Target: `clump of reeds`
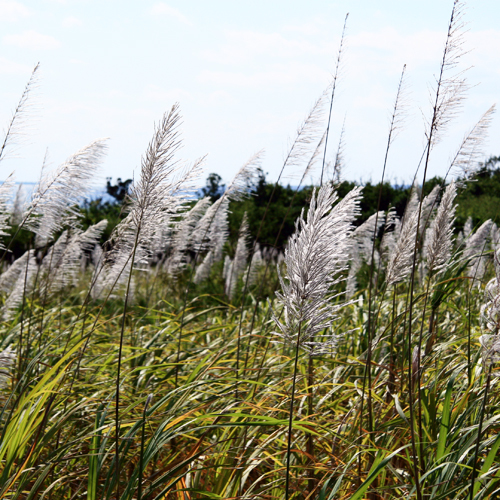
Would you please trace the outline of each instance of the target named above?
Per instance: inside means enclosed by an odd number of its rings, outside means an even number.
[[[106,142],[99,139],[76,153],[51,173],[44,171],[31,199],[25,204],[20,193],[14,199],[12,177],[0,185],[0,229],[2,260],[0,264],[0,498],[106,499],[215,498],[394,499],[494,498],[500,491],[496,377],[500,355],[500,267],[498,226],[491,220],[476,228],[468,221],[460,237],[455,232],[456,195],[477,169],[478,152],[494,109],[490,108],[463,140],[449,168],[460,167],[462,177],[428,191],[426,183],[432,150],[462,101],[466,83],[462,73],[454,73],[461,53],[461,3],[455,0],[430,114],[422,160],[424,183],[414,185],[403,216],[381,208],[356,227],[363,190],[357,187],[341,198],[337,193],[342,146],[337,154],[335,179],[330,178],[325,154],[344,41],[343,33],[332,86],[317,100],[291,142],[280,172],[301,169],[301,184],[323,152],[321,185],[313,190],[283,254],[260,241],[271,199],[257,228],[250,232],[247,216],[242,217],[238,239],[233,248],[228,244],[228,215],[233,205],[250,195],[262,154],[255,155],[241,168],[218,201],[190,197],[204,159],[189,163],[179,161],[181,115],[177,104],[158,122],[141,163],[141,171],[109,241],[101,241],[107,221],[84,227],[79,206],[105,156]],[[23,119],[38,69],[37,65],[8,128],[0,153],[2,162]],[[404,70],[391,116],[383,170],[384,174],[404,103]],[[13,244],[20,235],[27,241],[25,251],[12,257]],[[330,114],[323,116],[329,100]]]

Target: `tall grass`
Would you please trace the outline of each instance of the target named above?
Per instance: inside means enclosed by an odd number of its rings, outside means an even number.
[[[214,203],[207,199],[195,202],[188,197],[203,160],[186,167],[178,161],[180,114],[176,105],[157,126],[142,162],[141,174],[126,205],[127,214],[102,249],[99,243],[106,221],[83,231],[75,208],[103,158],[105,142],[97,141],[75,154],[53,173],[44,173],[32,199],[24,208],[6,203],[13,183],[1,185],[0,219],[4,253],[0,278],[1,322],[0,335],[0,499],[200,499],[204,498],[291,499],[492,499],[500,496],[498,363],[500,354],[500,275],[498,229],[492,221],[458,235],[454,230],[455,198],[461,183],[450,182],[424,197],[425,186],[415,184],[403,219],[378,211],[356,229],[360,188],[338,200],[335,184],[322,164],[322,183],[305,208],[284,255],[249,240],[244,219],[235,253],[226,245],[229,203],[247,195],[261,156],[257,155],[242,167],[224,195]],[[443,76],[456,66],[461,5],[455,1],[422,160],[426,172],[435,141],[452,116],[466,82]],[[330,118],[322,115],[328,95],[332,106],[338,71],[331,89],[319,99],[299,129],[281,168],[310,168],[326,145]],[[468,180],[476,165],[477,151],[491,117],[492,109],[464,140],[451,166],[459,163]],[[8,248],[19,234],[31,242],[26,254],[7,265]],[[397,122],[402,84],[401,78],[389,134],[384,171]],[[29,83],[19,104],[23,109],[31,88]],[[2,144],[9,146],[11,126]]]

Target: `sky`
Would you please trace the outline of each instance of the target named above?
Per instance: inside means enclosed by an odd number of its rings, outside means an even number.
[[[424,121],[430,114],[429,95],[439,69],[452,5],[452,0],[327,0],[160,0],[0,0],[0,129],[5,130],[35,64],[40,61],[39,80],[31,99],[18,145],[1,164],[0,180],[15,170],[16,181],[36,182],[46,151],[52,168],[96,138],[109,137],[109,149],[100,179],[138,176],[142,157],[156,124],[175,102],[179,102],[183,119],[181,160],[192,161],[206,154],[205,173],[216,172],[227,182],[255,151],[266,150],[262,167],[271,181],[277,179],[295,131],[332,79],[345,17],[348,12],[345,46],[332,112],[327,161],[334,160],[344,122],[343,178],[363,182],[380,180],[389,126],[389,120],[403,64],[407,64],[408,104],[405,121],[390,149],[386,177],[393,182],[408,183],[414,175],[424,144]],[[500,86],[500,1],[476,0],[465,6],[464,20],[467,24],[463,47],[467,51],[456,70],[465,70],[470,87],[464,104],[430,157],[429,175],[443,175],[462,138],[498,98]],[[484,158],[500,154],[500,121],[494,118],[484,149]],[[286,169],[281,181],[297,185],[300,168]],[[307,181],[318,182],[318,168]],[[326,126],[326,117],[317,129],[320,136]]]

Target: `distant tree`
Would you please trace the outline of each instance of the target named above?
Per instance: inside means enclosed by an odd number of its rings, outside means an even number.
[[[456,225],[457,229],[461,229],[469,216],[471,217],[474,226],[478,226],[488,219],[492,219],[495,223],[500,224],[500,157],[493,156],[482,164],[472,179],[466,183],[463,189],[459,193],[457,197],[457,202],[458,206],[456,216]]]
[[[216,173],[210,173],[206,180],[206,185],[201,190],[203,197],[210,197],[213,203],[220,198],[224,191],[226,186],[222,184],[222,180],[221,176]]]
[[[128,193],[131,182],[132,184],[132,179],[128,179],[124,181],[120,178],[118,178],[116,184],[111,184],[112,178],[110,177],[107,178],[106,188],[107,194],[111,196],[115,199],[117,203],[122,203]]]

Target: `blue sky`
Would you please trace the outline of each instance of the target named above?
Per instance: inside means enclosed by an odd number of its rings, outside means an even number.
[[[246,159],[263,147],[266,152],[263,168],[273,180],[277,176],[291,136],[331,78],[345,14],[349,12],[346,50],[332,118],[329,158],[333,157],[345,117],[345,179],[376,181],[380,177],[388,126],[388,115],[394,98],[401,69],[405,62],[411,94],[408,118],[392,148],[387,173],[393,181],[406,182],[412,177],[423,147],[423,116],[429,115],[429,87],[438,69],[453,1],[365,0],[309,1],[279,0],[186,0],[182,1],[48,0],[24,1],[0,0],[0,123],[5,127],[36,61],[41,62],[40,79],[18,154],[2,163],[3,179],[14,169],[18,181],[36,181],[47,147],[52,167],[95,138],[110,137],[109,152],[103,171],[103,184],[106,176],[127,178],[136,173],[155,124],[174,102],[180,101],[183,118],[183,159],[192,160],[207,153],[206,172],[217,172],[228,181]],[[433,153],[429,175],[442,174],[462,137],[497,98],[500,90],[500,1],[477,0],[466,6],[467,31],[464,44],[469,53],[462,58],[461,70],[471,66],[466,77],[472,86],[461,113],[450,125],[444,139]],[[484,156],[500,155],[500,124],[494,119]],[[289,171],[285,181],[296,182]]]

